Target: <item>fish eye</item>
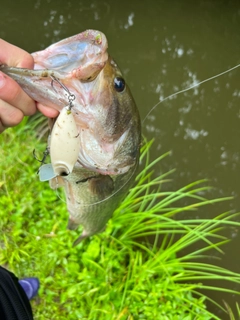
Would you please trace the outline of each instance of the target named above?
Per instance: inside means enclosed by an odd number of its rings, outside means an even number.
[[[119,77],[115,77],[114,80],[114,87],[117,92],[122,92],[125,88],[125,80],[123,78]]]

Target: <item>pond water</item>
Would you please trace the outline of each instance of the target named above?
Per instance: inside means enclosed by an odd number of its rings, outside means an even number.
[[[143,123],[143,134],[149,139],[154,138],[155,142],[152,151],[152,158],[171,150],[171,155],[156,170],[169,170],[176,167],[170,186],[172,190],[199,179],[208,178],[214,189],[208,193],[208,197],[234,196],[233,200],[197,213],[199,217],[212,217],[227,210],[240,211],[240,174],[240,68],[233,70],[202,85],[166,100],[160,104],[145,118],[151,109],[159,100],[224,71],[240,63],[239,51],[240,45],[240,1],[215,0],[183,1],[176,0],[120,1],[72,1],[63,0],[55,1],[27,0],[23,2],[15,0],[1,2],[0,17],[0,37],[30,52],[36,51],[44,48],[52,43],[90,28],[99,30],[105,33],[108,39],[110,53],[115,58],[123,72],[139,108]],[[213,254],[221,259],[217,263],[236,272],[240,272],[239,230],[227,230],[226,235],[232,239],[231,243],[223,247],[226,255]],[[210,296],[222,303],[223,299],[233,306],[236,301],[240,301],[239,297],[211,292]],[[218,315],[224,319],[224,315]]]

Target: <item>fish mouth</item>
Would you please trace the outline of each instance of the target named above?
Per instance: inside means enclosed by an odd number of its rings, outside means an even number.
[[[50,46],[44,50],[32,53],[34,60],[34,70],[11,67],[0,65],[0,70],[5,73],[18,82],[25,92],[36,101],[42,104],[53,108],[59,111],[65,106],[69,104],[69,94],[79,97],[77,103],[86,104],[84,97],[87,93],[81,91],[81,87],[78,83],[92,82],[98,75],[107,63],[108,57],[107,49],[108,47],[107,40],[104,34],[99,31],[93,30],[86,30],[86,31],[58,42]]]
[[[91,69],[98,65],[103,67],[108,59],[107,48],[108,47],[107,40],[104,34],[99,31],[93,30],[86,30],[86,31],[58,42],[41,51],[36,52],[32,54],[35,64],[34,69],[52,69],[70,74],[74,70],[78,70],[77,74],[79,79],[87,79],[93,73]]]

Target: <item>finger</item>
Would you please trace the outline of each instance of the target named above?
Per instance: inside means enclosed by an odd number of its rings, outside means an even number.
[[[48,107],[45,106],[39,103],[37,103],[37,107],[40,112],[44,114],[43,115],[49,118],[56,118],[58,116],[59,112],[56,110],[52,108]]]
[[[6,75],[4,73],[0,72],[0,99],[17,108],[25,115],[33,115],[36,111],[36,105],[34,101],[27,95],[15,81]]]
[[[0,49],[1,47],[0,56],[0,64],[5,64],[9,66],[14,66],[18,67],[25,68],[33,69],[34,65],[34,61],[32,56],[27,52],[11,44],[10,44],[2,39],[0,39]]]
[[[24,116],[23,112],[21,110],[17,109],[11,105],[4,101],[0,101],[0,132],[3,132],[6,128],[14,126],[20,123],[22,120]]]

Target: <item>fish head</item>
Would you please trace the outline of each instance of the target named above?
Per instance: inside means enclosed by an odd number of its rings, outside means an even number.
[[[76,123],[80,141],[79,148],[78,164],[87,169],[106,175],[122,174],[128,171],[130,167],[134,165],[139,152],[141,132],[139,114],[131,94],[115,61],[107,53],[108,44],[105,35],[99,31],[93,30],[88,30],[54,44],[44,50],[32,54],[35,62],[34,70],[5,67],[1,69],[17,81],[27,93],[36,101],[60,111],[70,103],[72,107],[72,113]]]

